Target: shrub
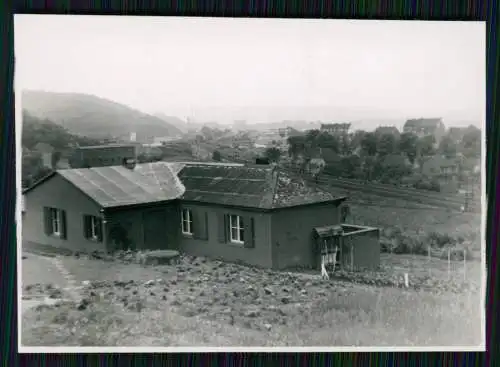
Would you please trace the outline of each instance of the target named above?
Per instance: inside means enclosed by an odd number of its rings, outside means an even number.
[[[464,254],[465,256],[465,260],[469,261],[473,259],[473,256],[471,251],[467,248],[463,248],[453,247],[455,248],[450,248],[450,260],[455,261],[463,261],[464,259]],[[449,259],[448,258],[448,248],[446,248],[441,251],[440,259],[445,260]]]
[[[443,234],[435,232],[432,232],[428,234],[427,239],[428,244],[432,247],[435,247],[442,248],[448,245],[454,245],[458,242],[456,239],[447,234]]]

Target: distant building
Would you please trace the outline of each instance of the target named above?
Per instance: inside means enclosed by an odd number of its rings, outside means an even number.
[[[330,133],[328,134],[335,135],[348,135],[351,124],[349,123],[331,123],[329,124],[321,124],[320,131]]]
[[[137,137],[137,134],[134,132],[133,131],[130,135],[130,140],[131,142],[135,142]]]
[[[407,120],[404,126],[403,131],[406,133],[412,133],[416,135],[421,138],[425,136],[433,136],[438,144],[442,138],[446,133],[446,128],[441,118],[420,118],[418,119],[411,119]]]
[[[135,160],[137,156],[137,149],[135,145],[131,144],[132,145],[111,145],[89,146],[77,148],[72,158],[71,165],[72,168],[88,168],[93,167],[114,166],[123,164],[123,162],[129,159]]]
[[[447,158],[443,156],[437,155],[424,161],[422,165],[422,173],[423,175],[438,181],[443,192],[457,192],[458,188],[458,180],[460,172],[460,159],[457,158],[453,159]]]
[[[467,127],[450,127],[448,131],[448,135],[453,141],[457,142],[461,141],[468,129]]]
[[[400,131],[394,126],[381,126],[375,129],[375,134],[380,135],[378,136],[390,134],[396,136],[397,138],[400,134]]]

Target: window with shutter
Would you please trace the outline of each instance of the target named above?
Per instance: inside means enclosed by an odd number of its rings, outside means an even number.
[[[84,234],[85,238],[93,241],[102,242],[102,219],[96,216],[84,215]]]
[[[228,224],[227,215],[226,215],[222,213],[218,213],[218,239],[220,243],[226,243],[227,241],[228,235],[227,237],[228,229]]]
[[[67,239],[67,234],[66,215],[66,211],[62,210],[59,210],[60,218],[60,227],[61,225],[60,235],[61,239]]]
[[[245,232],[246,236],[244,240],[244,246],[248,248],[252,248],[255,247],[255,229],[254,218],[252,217],[247,217],[249,218],[245,218]]]
[[[45,233],[48,235],[57,236],[62,238],[66,238],[66,219],[65,212],[59,209],[46,207],[44,209],[44,215]]]
[[[44,225],[45,233],[46,235],[50,235],[52,232],[52,225],[51,212],[50,208],[46,207],[44,207],[43,216]]]
[[[185,235],[193,235],[193,213],[191,209],[189,209],[183,208],[181,212],[181,218],[182,224],[181,222],[182,228],[182,233]]]
[[[245,235],[244,218],[238,215],[230,215],[229,218],[229,233],[231,242],[234,243],[242,244],[244,243]]]

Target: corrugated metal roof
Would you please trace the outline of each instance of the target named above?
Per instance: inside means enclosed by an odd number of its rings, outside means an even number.
[[[182,199],[208,203],[260,208],[271,208],[273,194],[272,177],[273,171],[268,167],[227,166],[187,165],[179,172],[179,177],[186,188],[185,194],[183,195]]]
[[[326,237],[334,236],[339,235],[343,233],[343,229],[341,225],[329,225],[331,226],[315,227],[314,230],[318,236],[323,238]]]
[[[273,209],[331,201],[344,198],[322,190],[299,177],[271,166],[251,166],[218,164],[154,162],[156,163],[137,164],[133,170],[122,166],[114,166],[59,170],[57,174],[62,176],[103,207],[115,207],[158,202],[179,199],[207,203],[265,209]]]
[[[184,194],[184,187],[168,164],[163,162],[158,163],[138,164],[133,170],[122,166],[97,167],[80,169],[71,169],[58,171],[58,173],[93,199],[103,207],[113,207],[156,202],[176,199]]]
[[[181,199],[210,203],[267,209],[282,208],[330,201],[342,198],[323,190],[299,177],[271,166],[242,166],[238,167],[220,166],[193,166],[185,166],[178,175],[187,190]]]

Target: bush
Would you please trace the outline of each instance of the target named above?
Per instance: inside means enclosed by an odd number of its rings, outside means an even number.
[[[473,259],[473,256],[471,251],[467,248],[459,248],[455,247],[450,249],[450,260],[455,261],[463,261],[464,259],[464,250],[465,252],[465,260],[469,261]],[[448,258],[448,248],[442,250],[440,255],[439,258],[443,260],[447,260]]]
[[[466,243],[463,238],[455,238],[447,234],[432,232],[423,238],[408,235],[402,232],[400,228],[396,227],[392,228],[387,228],[382,231],[382,238],[380,242],[380,246],[381,252],[399,254],[407,254],[428,255],[428,246],[431,246],[432,252],[432,256],[447,259],[448,248],[452,247],[452,259],[463,260],[463,249],[455,246]],[[472,254],[466,246],[466,260],[472,259]]]
[[[417,189],[440,192],[440,185],[438,181],[434,180],[423,179],[419,179],[419,180],[415,182],[414,187]]]
[[[427,239],[428,244],[432,247],[435,247],[442,248],[446,246],[452,246],[456,245],[458,241],[454,238],[447,234],[443,234],[435,232],[432,232],[428,234]]]

